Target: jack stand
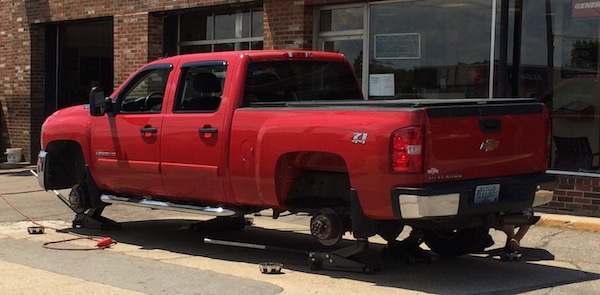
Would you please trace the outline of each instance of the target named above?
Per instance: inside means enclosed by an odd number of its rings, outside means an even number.
[[[357,272],[362,272],[366,274],[370,274],[379,270],[379,266],[375,264],[371,264],[351,259],[353,258],[350,257],[363,251],[368,247],[368,243],[367,239],[358,239],[355,245],[343,248],[330,252],[309,252],[309,262],[311,270],[323,269],[330,270],[350,271]]]
[[[101,214],[104,208],[91,208],[85,212],[77,213],[75,218],[72,222],[72,228],[87,228],[107,230],[112,229],[120,229],[121,225],[114,221],[105,217],[101,216]]]
[[[419,246],[423,243],[423,234],[419,231],[412,230],[408,237],[401,241],[390,241],[383,250],[382,256],[390,256],[398,260],[404,260],[407,264],[424,263],[433,263],[437,259]]]

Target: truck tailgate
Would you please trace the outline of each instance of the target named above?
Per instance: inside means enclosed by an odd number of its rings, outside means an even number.
[[[427,118],[425,124],[425,133],[424,183],[430,183],[496,177],[544,172],[547,166],[546,153],[548,138],[550,134],[546,108],[542,104],[534,101],[524,102],[520,101],[501,104],[487,103],[447,106],[429,106],[425,108]]]

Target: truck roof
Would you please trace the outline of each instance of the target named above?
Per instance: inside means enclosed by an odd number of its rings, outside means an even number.
[[[160,63],[175,63],[182,58],[184,61],[207,60],[230,60],[233,58],[245,56],[257,61],[269,59],[267,60],[306,59],[312,59],[327,60],[341,62],[345,60],[344,54],[330,52],[318,51],[296,50],[247,50],[245,51],[228,51],[216,52],[198,53],[178,55],[159,59],[152,62],[149,64]]]

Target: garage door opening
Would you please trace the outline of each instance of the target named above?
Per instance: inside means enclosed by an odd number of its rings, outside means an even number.
[[[113,25],[112,18],[98,20],[51,25],[46,27],[45,80],[45,114],[48,115],[58,109],[87,102],[90,89],[94,86],[103,86],[106,94],[113,91],[113,67],[114,55],[113,36]]]

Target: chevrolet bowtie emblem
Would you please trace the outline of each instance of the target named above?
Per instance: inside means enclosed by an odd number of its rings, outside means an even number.
[[[491,151],[499,147],[500,141],[498,140],[492,139],[488,139],[483,142],[482,142],[480,146],[480,150],[488,152],[489,151]]]

